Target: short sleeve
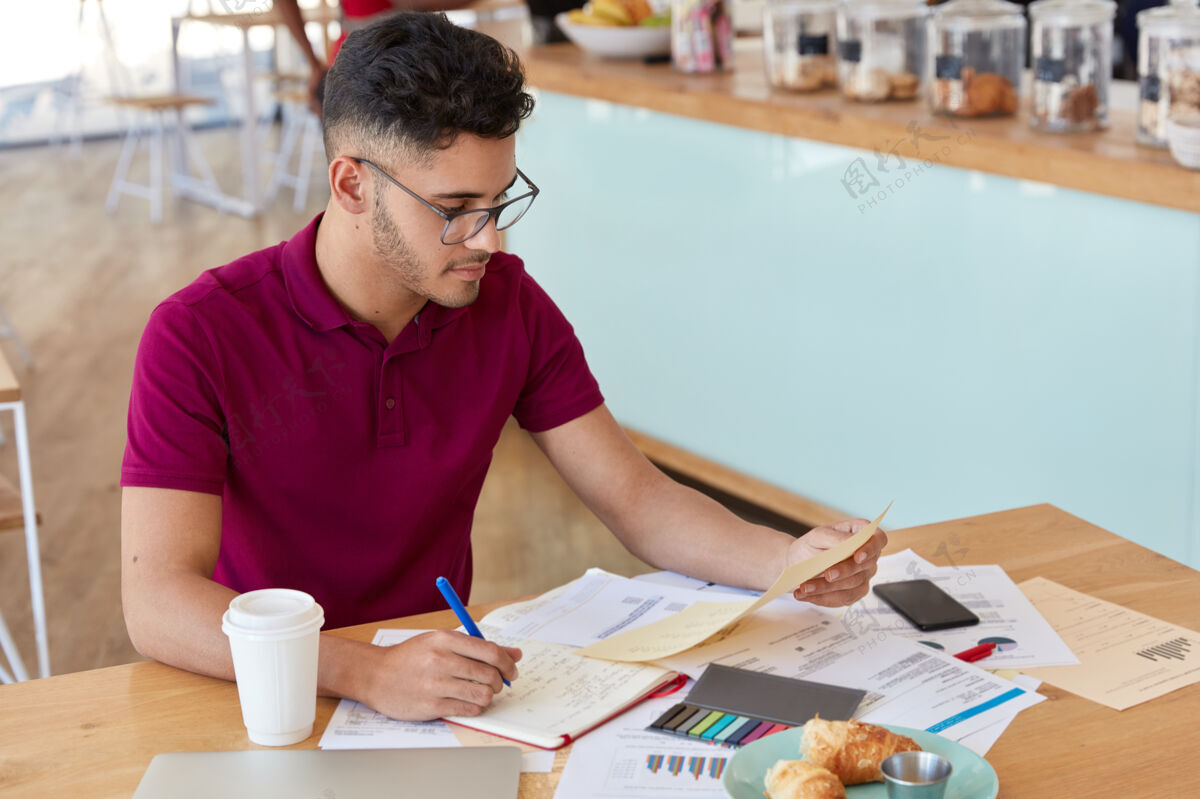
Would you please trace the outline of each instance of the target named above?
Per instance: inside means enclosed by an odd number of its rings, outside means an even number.
[[[135,363],[127,424],[127,443],[122,466],[121,485],[178,489],[218,494],[224,490],[229,450],[225,421],[220,402],[220,373],[209,339],[187,304],[168,300],[154,311],[142,336]]]
[[[513,414],[521,427],[531,432],[542,432],[560,426],[600,406],[604,400],[598,385],[587,364],[582,346],[578,340],[571,325],[543,289],[527,274],[523,274],[520,290],[520,301],[530,348],[529,367],[526,380]]]

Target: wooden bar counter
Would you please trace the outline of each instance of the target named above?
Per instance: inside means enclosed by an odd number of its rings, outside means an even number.
[[[17,797],[128,798],[153,756],[160,752],[251,749],[241,721],[235,685],[154,663],[138,663],[0,687],[0,795]],[[1194,746],[1194,719],[1200,711],[1200,683],[1119,713],[1046,684],[1040,690],[1050,699],[1020,714],[987,756],[999,775],[1001,797],[1067,797],[1200,796],[1200,771],[1188,765]],[[958,564],[1002,564],[1017,582],[1039,575],[1093,595],[1193,629],[1200,629],[1200,574],[1046,504],[892,532],[889,551],[910,548],[941,565],[949,552]],[[370,641],[377,627],[452,627],[456,621],[449,611],[344,629],[337,634]],[[553,774],[522,774],[521,799],[551,799],[568,752],[558,753]],[[332,699],[320,699],[314,735],[294,748],[315,748],[336,704]],[[480,616],[496,605],[475,607]]]
[[[1016,117],[992,119],[953,119],[932,114],[924,100],[882,103],[860,103],[844,99],[837,90],[806,94],[771,88],[766,79],[759,40],[739,40],[733,72],[715,75],[685,75],[664,64],[598,59],[567,43],[534,48],[522,55],[531,84],[544,90],[636,106],[690,118],[868,150],[897,153],[905,158],[921,158],[940,153],[931,137],[971,135],[971,147],[951,147],[937,163],[1200,213],[1200,172],[1183,169],[1167,152],[1135,143],[1136,120],[1132,106],[1110,109],[1111,129],[1097,133],[1068,135],[1037,132],[1028,127],[1028,91],[1022,95],[1022,109]],[[1133,101],[1132,92],[1113,91],[1114,96]]]

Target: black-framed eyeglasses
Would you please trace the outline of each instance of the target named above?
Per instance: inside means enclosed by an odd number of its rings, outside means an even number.
[[[518,168],[516,173],[529,187],[529,191],[492,208],[466,210],[449,214],[438,208],[398,181],[381,168],[367,159],[351,157],[353,161],[368,166],[446,221],[440,239],[444,245],[459,244],[472,238],[485,228],[490,220],[495,219],[497,231],[508,229],[523,217],[540,191]]]

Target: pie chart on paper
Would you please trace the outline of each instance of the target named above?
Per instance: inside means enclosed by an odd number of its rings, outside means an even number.
[[[984,637],[978,641],[980,645],[992,643],[996,644],[996,651],[1001,652],[1006,652],[1017,648],[1018,644],[1014,639],[1003,637]]]

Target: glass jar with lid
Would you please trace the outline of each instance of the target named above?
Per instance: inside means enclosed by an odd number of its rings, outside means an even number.
[[[971,117],[1015,114],[1018,108],[1021,76],[1025,63],[1026,23],[1021,6],[1004,0],[952,0],[936,8],[930,23],[931,108],[935,113]]]
[[[837,68],[835,59],[837,0],[768,0],[763,11],[764,62],[768,81],[774,86],[800,91],[813,91],[837,86]]]
[[[870,102],[915,99],[919,94],[924,80],[927,58],[927,28],[928,8],[923,0],[840,0],[837,21],[838,57],[838,78],[844,95],[851,99]]]
[[[1108,102],[1111,73],[1113,24],[1116,8],[1114,0],[1035,0],[1029,7],[1031,22],[1031,57],[1033,69],[1033,94],[1031,126],[1053,132],[1077,132],[1095,130],[1108,127]]]
[[[1138,140],[1145,144],[1162,147],[1166,145],[1166,123],[1168,118],[1183,117],[1200,114],[1200,10],[1193,0],[1173,0],[1169,5],[1146,9],[1137,15],[1139,31],[1138,70],[1139,80]]]

